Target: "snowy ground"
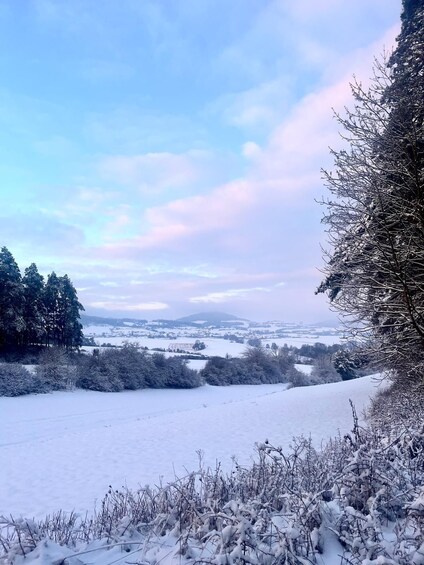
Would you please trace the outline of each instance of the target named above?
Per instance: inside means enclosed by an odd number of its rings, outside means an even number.
[[[174,346],[179,343],[192,345],[196,342],[196,338],[187,338],[183,336],[175,341],[168,338],[151,338],[144,336],[140,337],[116,336],[109,336],[104,338],[100,337],[95,337],[95,342],[99,345],[106,343],[117,346],[121,345],[126,342],[136,343],[142,347],[147,347],[151,350],[157,348],[167,350],[170,346]],[[201,340],[206,344],[206,349],[199,352],[209,356],[221,356],[225,357],[227,354],[236,357],[241,355],[246,349],[246,345],[218,338],[202,338]]]
[[[158,482],[160,476],[166,481],[197,468],[198,450],[203,450],[205,463],[213,468],[218,459],[227,470],[231,468],[233,454],[242,463],[248,463],[254,452],[254,442],[266,440],[286,447],[295,435],[310,434],[316,445],[339,430],[346,433],[352,425],[348,399],[353,399],[359,414],[380,383],[369,377],[348,382],[285,390],[285,385],[216,387],[206,386],[191,390],[146,390],[116,393],[101,393],[85,391],[63,392],[14,398],[0,398],[0,514],[39,517],[58,509],[83,511],[92,509],[94,501],[102,498],[110,484],[117,488],[125,485],[132,487]]]
[[[102,345],[106,343],[116,346],[120,346],[125,342],[136,343],[143,347],[147,347],[151,350],[157,348],[167,350],[170,346],[174,346],[179,343],[193,345],[198,339],[205,343],[206,349],[199,352],[209,356],[229,356],[238,357],[246,350],[247,344],[234,342],[218,337],[209,337],[206,333],[202,334],[198,329],[196,336],[184,335],[188,332],[194,332],[193,328],[176,330],[173,333],[177,339],[171,339],[167,337],[149,337],[150,332],[146,335],[145,330],[134,331],[132,336],[129,328],[114,328],[106,326],[86,326],[84,330],[85,335],[94,337],[97,345]],[[342,334],[321,335],[310,331],[304,334],[287,332],[286,337],[271,337],[261,336],[261,341],[264,346],[276,343],[279,347],[284,345],[300,347],[304,344],[314,344],[318,342],[330,345],[342,342]],[[225,333],[233,331],[228,328]]]

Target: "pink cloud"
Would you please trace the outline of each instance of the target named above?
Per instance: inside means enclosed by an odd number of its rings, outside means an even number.
[[[290,280],[290,271],[298,272],[303,264],[310,275],[304,278],[319,280],[319,274],[312,266],[321,264],[319,239],[324,234],[319,224],[320,210],[313,200],[320,197],[324,190],[320,176],[320,167],[332,166],[328,147],[340,148],[341,142],[336,121],[332,119],[332,106],[341,110],[352,102],[349,84],[352,75],[343,68],[343,73],[339,73],[337,80],[306,96],[295,105],[285,119],[273,129],[266,144],[260,146],[254,142],[246,143],[242,150],[248,158],[248,170],[244,177],[212,188],[208,193],[177,199],[162,205],[149,208],[138,220],[141,229],[138,235],[104,247],[100,252],[106,257],[113,256],[130,260],[156,257],[171,258],[173,263],[189,265],[203,257],[224,267],[238,264],[240,273],[264,268],[268,273],[273,261],[279,262],[282,271],[285,263],[290,264],[288,278],[279,276],[279,280]],[[369,62],[376,51],[376,43],[367,50],[361,50],[363,58],[362,68],[356,67],[362,76],[369,76]],[[396,35],[392,28],[383,39],[386,43]],[[287,296],[292,292],[291,286],[283,289]],[[349,54],[349,62],[356,56]]]

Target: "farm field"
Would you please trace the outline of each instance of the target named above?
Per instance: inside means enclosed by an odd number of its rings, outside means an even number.
[[[248,464],[254,455],[254,443],[266,440],[286,448],[294,436],[310,434],[315,446],[339,430],[342,434],[350,430],[352,422],[348,399],[353,399],[359,415],[379,386],[379,381],[370,376],[346,382],[286,390],[286,385],[273,385],[216,387],[206,386],[189,390],[144,390],[115,393],[101,393],[81,390],[12,398],[0,397],[0,457],[2,464],[0,479],[0,514],[31,517],[40,517],[57,510],[90,512],[95,502],[99,503],[110,485],[116,488],[141,486],[169,481],[197,468],[200,451],[205,466],[215,467],[219,460],[225,470],[231,470],[234,455],[241,464]]]

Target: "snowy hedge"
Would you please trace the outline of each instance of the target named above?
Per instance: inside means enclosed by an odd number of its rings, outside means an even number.
[[[31,373],[25,368],[22,365],[13,363],[0,363],[0,396],[17,396],[34,393],[46,392],[47,389],[42,379]]]
[[[151,355],[131,344],[125,344],[122,348],[110,349],[100,352],[96,349],[91,356],[82,355],[77,366],[76,386],[80,388],[108,392],[115,392],[125,390],[135,390],[143,388],[192,388],[202,385],[201,380],[197,372],[189,368],[184,360],[178,357],[167,358],[163,355],[158,353]]]

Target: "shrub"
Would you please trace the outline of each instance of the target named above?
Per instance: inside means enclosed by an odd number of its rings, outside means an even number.
[[[33,374],[19,364],[7,363],[2,363],[0,366],[0,396],[11,396],[9,397],[24,395],[34,393],[38,393],[47,392],[47,388],[45,384],[38,376]]]
[[[36,367],[36,373],[41,382],[43,382],[46,388],[50,391],[72,389],[75,385],[76,374],[75,370],[75,366],[71,363],[71,359],[64,348],[54,347],[49,347],[42,352],[39,357],[39,363]]]
[[[327,354],[323,354],[315,359],[312,371],[310,376],[311,384],[319,384],[337,382],[342,380],[340,375],[335,368],[333,360],[332,355]]]
[[[293,366],[288,372],[286,376],[289,383],[291,383],[292,387],[300,387],[309,386],[313,384],[309,375],[303,372],[298,370]]]
[[[261,347],[249,347],[245,352],[243,358],[232,358],[212,357],[207,363],[200,373],[205,382],[211,385],[219,386],[245,384],[250,384],[254,385],[287,382],[286,376],[282,371],[280,367],[278,358],[270,353],[265,348]]]
[[[116,366],[107,362],[107,357],[106,353],[99,353],[99,350],[94,350],[92,355],[82,357],[80,362],[77,367],[76,376],[76,386],[79,388],[104,392],[117,392],[123,390],[123,384],[119,377]]]
[[[197,371],[190,369],[187,365],[186,361],[176,356],[166,359],[166,386],[170,388],[195,388],[201,385],[202,381]]]
[[[109,349],[105,351],[94,350],[92,356],[84,356],[78,366],[76,386],[86,389],[108,392],[116,392],[124,390],[135,390],[148,387],[153,388],[191,388],[199,386],[202,382],[197,372],[188,368],[185,361],[177,357],[166,358],[161,353],[155,353],[151,355],[140,349],[135,344],[126,344],[121,348]]]

